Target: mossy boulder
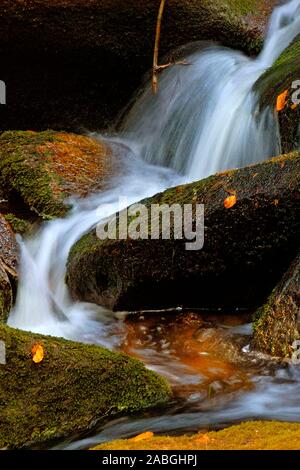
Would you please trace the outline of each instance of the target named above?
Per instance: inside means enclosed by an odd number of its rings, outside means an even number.
[[[0,193],[2,197],[2,206],[10,223],[18,231],[25,231],[24,219],[32,221],[38,218],[48,219],[65,215],[69,208],[66,199],[72,195],[84,196],[103,187],[105,181],[114,171],[115,162],[111,148],[103,142],[86,136],[50,131],[39,132],[25,131],[7,131],[0,134]]]
[[[17,276],[18,258],[18,248],[14,233],[10,225],[0,213],[0,322],[5,321],[7,318],[12,305],[15,293]]]
[[[2,0],[0,15],[0,45],[2,61],[1,78],[7,85],[7,105],[0,107],[1,129],[28,129],[40,130],[50,128],[79,131],[83,129],[96,130],[106,127],[126,104],[139,85],[143,76],[152,66],[154,36],[159,2],[155,0],[144,2],[136,0],[24,0]],[[272,8],[278,0],[174,0],[167,4],[162,27],[160,54],[163,56],[191,41],[210,39],[221,41],[226,45],[241,49],[254,54],[260,49],[265,28]]]
[[[112,352],[97,346],[81,344],[15,330],[0,324],[0,340],[6,344],[6,364],[0,364],[0,448],[18,448],[32,445],[87,430],[103,418],[116,414],[125,414],[161,405],[170,399],[170,389],[167,383],[155,373],[146,369],[141,362],[123,354]],[[43,346],[44,358],[40,363],[33,362],[32,349],[37,344]]]
[[[278,112],[278,118],[280,130],[282,147],[283,152],[290,152],[300,147],[300,106],[296,106],[292,101],[292,97],[296,90],[292,88],[293,82],[300,80],[300,34],[281,55],[271,68],[266,71],[254,86],[254,90],[259,94],[260,104],[261,108],[269,107],[275,110],[277,98],[283,91],[288,91],[285,108]]]
[[[4,217],[5,219],[10,225],[14,233],[17,234],[23,235],[27,234],[27,235],[32,231],[33,227],[31,223],[27,220],[23,218],[18,217],[11,213],[6,213]]]
[[[157,436],[141,438],[114,441],[102,444],[91,450],[111,451],[109,450],[126,450],[130,451],[135,450],[299,450],[300,446],[299,442],[300,436],[300,423],[295,423],[268,421],[252,421],[229,427],[219,431],[215,431],[193,435],[176,436]]]
[[[186,250],[186,239],[174,239],[174,227],[171,222],[171,239],[130,239],[99,239],[95,230],[83,236],[71,250],[67,266],[67,282],[73,298],[101,304],[116,310],[142,310],[181,306],[189,308],[197,307],[212,308],[255,308],[263,303],[298,251],[300,231],[300,153],[296,152],[244,168],[215,175],[201,181],[169,189],[143,202],[148,209],[154,204],[179,204],[182,209],[184,204],[201,204],[205,205],[205,240],[203,249],[196,251]],[[237,203],[227,210],[224,205],[224,200],[234,195]],[[159,221],[153,220],[154,225]]]
[[[254,326],[254,346],[263,351],[278,357],[291,357],[294,351],[293,342],[300,339],[300,254],[299,254],[270,296],[266,304],[256,312]]]

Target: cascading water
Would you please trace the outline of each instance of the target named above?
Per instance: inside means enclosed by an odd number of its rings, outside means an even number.
[[[167,70],[161,78],[159,84],[159,95],[154,99],[149,85],[131,110],[122,129],[135,141],[139,143],[139,154],[147,161],[158,165],[171,167],[181,173],[186,174],[189,181],[203,178],[218,171],[243,166],[269,158],[280,153],[276,121],[271,109],[259,114],[257,99],[252,89],[257,80],[275,61],[300,31],[300,8],[298,0],[294,0],[274,11],[263,50],[259,56],[254,60],[237,51],[218,46],[211,46],[186,58],[187,66],[179,65]]]
[[[44,225],[34,238],[20,242],[21,251],[20,270],[20,277],[16,304],[9,318],[9,325],[26,330],[87,342],[94,342],[112,346],[111,328],[113,319],[113,314],[96,305],[71,301],[64,279],[67,257],[72,246],[81,236],[102,219],[124,208],[119,204],[123,196],[129,205],[144,197],[147,197],[166,188],[176,181],[174,174],[168,170],[154,168],[135,159],[131,161],[129,155],[124,155],[124,166],[128,167],[128,174],[119,180],[110,182],[118,187],[91,196],[86,199],[74,201],[74,208],[68,218],[55,220]],[[110,336],[109,343],[104,339]]]
[[[300,31],[300,0],[293,0],[274,11],[264,49],[257,59],[249,59],[241,53],[217,46],[211,46],[187,58],[188,66],[175,66],[165,71],[160,80],[159,94],[155,97],[151,94],[149,85],[133,107],[123,125],[120,140],[126,143],[137,157],[128,163],[127,175],[113,181],[109,190],[93,195],[86,199],[74,201],[74,208],[67,218],[46,223],[32,239],[20,241],[21,253],[20,277],[16,304],[9,318],[9,325],[22,329],[87,342],[101,343],[112,348],[116,321],[111,312],[91,304],[75,303],[70,299],[64,280],[67,257],[70,249],[77,240],[103,218],[119,210],[119,196],[126,196],[129,204],[183,181],[196,180],[221,170],[245,165],[265,159],[279,153],[280,148],[276,121],[271,110],[258,113],[257,98],[251,89],[259,76],[270,66]],[[248,417],[243,398],[234,405],[236,415]],[[269,400],[273,401],[273,409],[282,405],[282,394],[270,394]],[[176,417],[173,416],[171,426],[176,425]],[[299,410],[300,406],[298,402],[292,405]],[[180,429],[184,428],[182,415]],[[223,415],[216,412],[216,419]],[[267,408],[264,401],[264,417]],[[254,413],[252,408],[249,416],[253,417]],[[267,397],[264,390],[263,401]]]

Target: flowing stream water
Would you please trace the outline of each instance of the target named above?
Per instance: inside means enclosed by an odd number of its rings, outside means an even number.
[[[221,170],[243,166],[266,159],[280,153],[277,124],[272,110],[259,111],[258,100],[252,89],[255,82],[300,32],[300,0],[293,0],[274,10],[263,50],[256,59],[249,58],[240,52],[212,44],[187,57],[187,66],[175,66],[165,71],[160,78],[158,95],[153,97],[149,83],[141,93],[123,123],[118,137],[110,140],[124,144],[124,160],[125,174],[112,179],[109,189],[82,200],[73,200],[73,209],[67,218],[46,223],[32,239],[19,240],[21,248],[20,276],[16,304],[9,317],[9,324],[20,329],[86,342],[95,343],[122,350],[139,357],[150,367],[164,374],[174,386],[176,398],[169,410],[146,416],[125,418],[107,423],[91,437],[70,444],[64,443],[63,448],[80,448],[112,438],[129,436],[146,429],[158,432],[181,432],[255,417],[300,420],[300,375],[296,367],[289,366],[275,367],[272,361],[251,352],[248,347],[251,324],[240,325],[225,318],[212,321],[201,316],[191,321],[181,315],[148,317],[141,316],[135,322],[95,305],[72,301],[64,282],[66,262],[70,248],[84,234],[104,218],[120,209],[119,198],[124,195],[130,204],[177,184],[200,179]],[[224,342],[224,334],[235,352],[237,347],[241,354],[236,362],[222,359],[216,352]],[[203,332],[199,325],[200,319],[204,326]]]

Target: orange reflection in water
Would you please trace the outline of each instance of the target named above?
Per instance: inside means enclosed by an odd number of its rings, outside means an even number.
[[[226,392],[232,392],[241,388],[250,388],[249,374],[246,364],[246,359],[242,349],[247,343],[248,338],[241,335],[232,335],[232,328],[247,322],[248,318],[235,315],[225,316],[220,315],[208,316],[192,313],[183,313],[175,315],[136,315],[128,317],[125,322],[125,338],[121,347],[124,352],[140,359],[151,368],[167,377],[172,384],[177,396],[185,397],[198,392],[207,397]]]

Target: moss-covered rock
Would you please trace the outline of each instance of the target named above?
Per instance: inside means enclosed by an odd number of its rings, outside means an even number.
[[[254,326],[254,346],[259,349],[270,354],[281,357],[291,357],[294,351],[293,346],[294,341],[300,339],[300,253],[272,293],[265,305],[256,311]]]
[[[116,310],[134,310],[181,306],[187,307],[230,308],[241,307],[252,308],[261,305],[297,253],[299,247],[300,225],[300,153],[296,152],[242,169],[234,170],[212,176],[204,180],[168,190],[142,202],[149,208],[153,204],[178,204],[182,207],[186,204],[205,204],[205,242],[202,250],[186,251],[185,240],[176,240],[172,230],[170,240],[131,239],[119,240],[99,240],[95,230],[83,236],[70,252],[67,269],[67,283],[74,298],[105,305]],[[234,192],[238,202],[228,210],[224,206],[224,199]]]
[[[282,147],[283,152],[289,152],[298,148],[300,144],[300,106],[293,106],[291,99],[296,90],[291,88],[294,81],[300,80],[300,34],[281,55],[271,68],[266,71],[254,86],[254,90],[259,94],[261,108],[270,107],[275,110],[277,97],[286,90],[289,92],[287,102],[287,104],[284,109],[278,112],[279,126],[280,128]]]
[[[31,223],[29,221],[22,218],[17,217],[13,214],[12,213],[8,213],[4,215],[5,219],[10,225],[14,233],[22,235],[27,234],[27,235],[32,231],[33,227]]]
[[[96,447],[91,450],[100,450],[104,451],[109,450],[300,450],[300,423],[291,423],[271,421],[252,421],[229,427],[220,431],[207,432],[206,434],[200,433],[192,436],[186,435],[177,437],[171,436],[155,436],[139,440],[134,438],[126,440],[119,440],[105,443]]]
[[[31,445],[86,430],[96,424],[100,419],[114,414],[129,413],[166,403],[170,396],[169,385],[155,373],[146,369],[141,362],[123,354],[111,352],[98,346],[80,344],[12,329],[4,325],[0,325],[0,340],[5,342],[6,350],[6,364],[0,364],[0,448],[17,448]],[[37,344],[42,345],[44,352],[44,360],[39,363],[33,362],[31,350]]]
[[[154,35],[159,2],[155,0],[144,2],[137,0],[2,0],[0,14],[0,46],[2,59],[1,78],[7,85],[7,106],[0,106],[0,120],[2,129],[31,129],[38,130],[50,128],[76,131],[83,129],[97,130],[113,120],[140,84],[142,77],[152,66]],[[162,56],[191,41],[210,39],[221,41],[226,45],[256,53],[261,46],[264,30],[272,8],[278,0],[173,0],[167,4],[163,22],[160,52]]]
[[[102,187],[106,178],[112,174],[114,166],[112,152],[105,143],[86,136],[49,131],[39,133],[30,131],[8,131],[0,134],[0,192],[3,199],[8,200],[7,211],[10,216],[14,215],[19,219],[18,213],[25,214],[24,218],[41,217],[45,219],[65,215],[69,207],[65,202],[66,198],[72,195],[84,196]],[[18,223],[16,228],[23,230],[25,225]],[[13,219],[13,226],[15,226],[16,219]]]

